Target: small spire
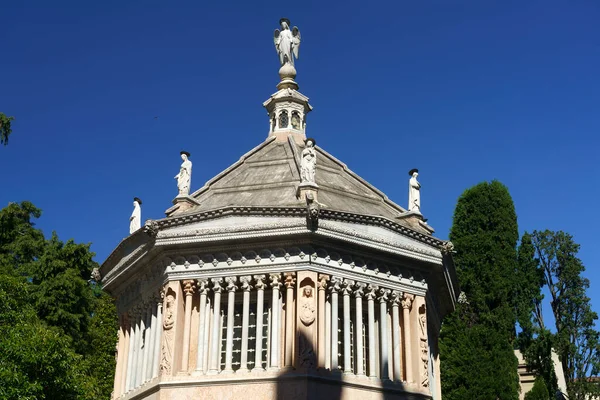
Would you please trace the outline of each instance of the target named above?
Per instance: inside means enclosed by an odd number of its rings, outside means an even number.
[[[301,36],[299,30],[295,25],[292,29],[288,18],[280,18],[280,28],[274,31],[274,42],[280,63],[279,75],[280,81],[277,86],[278,91],[272,95],[263,105],[267,110],[270,122],[269,137],[274,136],[279,140],[284,141],[291,135],[298,144],[302,145],[306,137],[306,115],[312,110],[312,106],[308,103],[309,99],[298,91],[299,87],[295,80],[296,72],[294,61],[298,59]]]

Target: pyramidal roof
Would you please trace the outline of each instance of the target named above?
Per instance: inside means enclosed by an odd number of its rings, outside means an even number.
[[[293,207],[305,208],[306,203],[298,194],[298,188],[301,182],[300,171],[300,155],[304,147],[292,133],[285,139],[281,136],[271,136],[264,142],[241,157],[241,159],[206,183],[204,187],[189,195],[195,203],[191,208],[182,210],[178,203],[166,211],[167,216],[175,216],[201,213],[226,207],[288,208]],[[375,217],[382,217],[426,234],[431,234],[433,229],[421,221],[420,215],[407,211],[387,198],[387,196],[352,171],[343,163],[319,147],[315,147],[317,154],[315,182],[318,186],[318,201],[321,209]]]

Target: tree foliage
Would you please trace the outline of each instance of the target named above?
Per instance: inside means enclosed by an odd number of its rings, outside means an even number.
[[[541,310],[541,302],[533,317],[539,334],[532,346],[534,351],[528,350],[530,358],[532,353],[536,355],[541,367],[551,362],[547,353],[540,352],[536,353],[535,349],[549,342],[557,351],[567,383],[569,400],[583,400],[592,393],[600,397],[600,388],[597,383],[590,382],[589,377],[600,373],[600,333],[594,328],[599,316],[591,308],[590,300],[586,293],[591,283],[582,275],[586,268],[577,256],[579,245],[575,243],[571,235],[561,231],[557,232],[546,230],[533,232],[532,243],[539,266],[543,274],[543,282],[550,295],[550,304],[553,314],[556,333],[552,334],[547,330]]]
[[[543,378],[537,377],[534,382],[534,384],[531,390],[524,395],[524,400],[550,400],[549,392],[545,382]]]
[[[441,374],[444,399],[517,400],[519,389],[516,358],[513,351],[516,317],[514,297],[517,262],[517,252],[518,230],[515,209],[507,188],[498,181],[480,183],[465,191],[459,199],[455,211],[450,237],[456,248],[455,260],[459,282],[469,302],[460,305],[455,312],[444,321],[440,338]]]
[[[29,202],[12,203],[0,211],[0,349],[0,399],[110,399],[114,369],[114,354],[116,339],[116,312],[111,298],[87,280],[93,268],[97,266],[89,249],[89,245],[77,244],[71,240],[65,243],[59,240],[55,233],[50,239],[45,239],[43,233],[35,228],[33,220],[41,216],[41,211]]]
[[[9,136],[12,132],[11,125],[11,123],[14,119],[14,117],[9,117],[5,115],[6,114],[0,112],[0,144],[2,144],[7,145],[8,143]]]

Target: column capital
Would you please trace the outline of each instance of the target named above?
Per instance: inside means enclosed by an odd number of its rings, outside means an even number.
[[[281,286],[282,285],[280,281],[281,281],[281,274],[279,273],[272,273],[268,275],[271,282],[271,287],[275,289],[275,288],[279,289]]]
[[[379,299],[380,303],[386,303],[389,299],[389,295],[391,291],[389,289],[381,288],[379,291]]]
[[[283,275],[285,276],[285,281],[284,283],[287,289],[288,288],[289,289],[294,287],[296,280],[295,278],[296,274],[295,272],[287,272]]]
[[[209,288],[208,287],[209,284],[208,279],[204,278],[202,278],[197,280],[197,285],[198,291],[200,295],[207,294]]]
[[[379,287],[375,285],[369,284],[366,289],[367,290],[366,294],[367,300],[373,300],[376,298]]]
[[[364,295],[364,291],[367,285],[365,283],[361,282],[357,282],[354,287],[354,293],[356,298],[362,298]]]
[[[226,277],[225,280],[227,283],[227,284],[226,288],[228,292],[235,292],[237,289],[236,283],[237,281],[237,277],[235,276],[229,276],[231,277]]]
[[[253,278],[255,281],[255,285],[254,285],[257,290],[264,290],[265,286],[265,282],[263,281],[267,278],[266,277],[265,275],[254,275]]]
[[[184,280],[183,282],[182,280],[183,288],[184,293],[185,291],[186,296],[190,296],[194,293],[195,285],[195,281],[193,280]]]
[[[241,276],[240,279],[241,284],[240,287],[243,291],[248,292],[250,291],[252,287],[250,283],[252,279],[252,276]]]
[[[211,282],[213,283],[213,291],[216,293],[221,293],[223,289],[222,285],[223,281],[223,278],[211,278]]]
[[[391,293],[391,302],[393,307],[397,307],[400,306],[402,299],[403,294],[402,292],[397,290],[393,290]]]
[[[329,289],[331,293],[338,293],[341,289],[341,285],[342,281],[341,278],[337,277],[333,276],[335,277],[332,277],[331,276]]]
[[[405,293],[402,299],[402,308],[405,309],[410,309],[414,300],[415,296],[411,294],[407,294]]]
[[[330,278],[329,275],[319,274],[318,277],[318,290],[326,290],[327,288],[327,282],[328,282]]]
[[[352,293],[354,285],[355,285],[355,281],[347,279],[344,279],[342,285],[342,294],[344,295],[348,295],[348,296]]]

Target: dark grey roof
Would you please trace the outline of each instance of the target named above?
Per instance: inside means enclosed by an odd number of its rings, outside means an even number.
[[[303,206],[303,202],[296,197],[297,188],[301,181],[299,171],[301,147],[291,137],[286,141],[279,141],[274,138],[269,139],[246,154],[236,163],[212,179],[202,188],[190,195],[201,204],[186,212],[186,214],[216,209],[229,206],[292,207]],[[344,164],[317,146],[316,182],[318,186],[318,201],[323,209],[327,209],[383,217],[395,220],[407,211],[391,201],[381,192],[347,168]]]

